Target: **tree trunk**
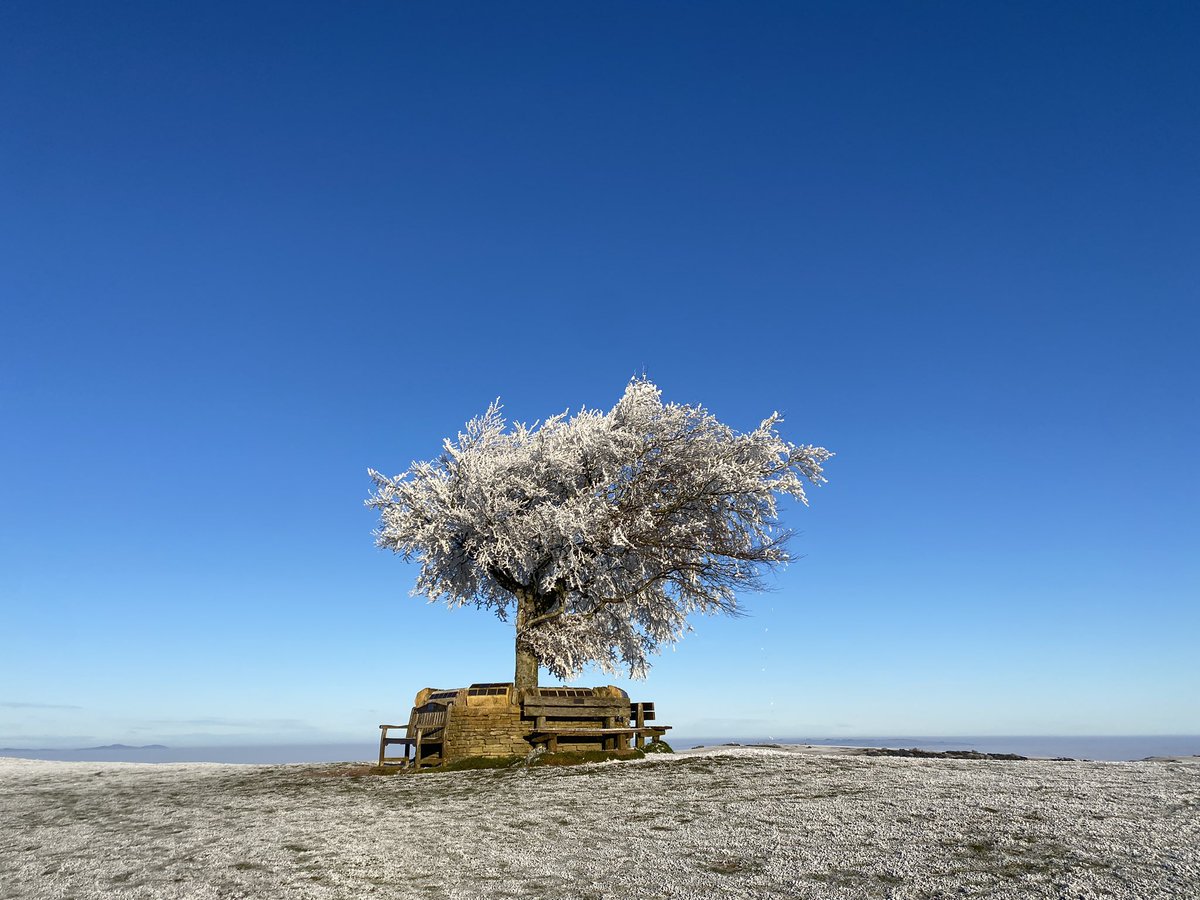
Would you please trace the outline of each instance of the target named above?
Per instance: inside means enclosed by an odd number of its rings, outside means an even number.
[[[523,637],[522,633],[528,620],[536,614],[535,600],[531,591],[517,591],[516,635],[515,650],[516,662],[514,680],[514,696],[521,697],[524,691],[538,688],[538,659]]]

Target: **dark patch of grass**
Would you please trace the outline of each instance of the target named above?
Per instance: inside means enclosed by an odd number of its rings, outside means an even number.
[[[705,868],[711,872],[724,875],[733,874],[744,871],[744,866],[742,861],[730,858],[713,862]]]
[[[710,759],[702,758],[695,758],[689,759],[685,758],[672,763],[672,767],[678,767],[682,771],[698,772],[702,774],[708,774],[716,771],[719,764]]]
[[[419,774],[434,772],[450,772],[508,768],[520,764],[525,758],[520,756],[502,756],[500,757],[470,757],[449,762],[440,767],[414,770],[414,773]]]
[[[531,767],[542,766],[567,766],[616,760],[630,760],[641,759],[645,757],[645,753],[635,748],[624,750],[560,751],[539,756],[530,763]]]
[[[1021,860],[1011,860],[1005,862],[995,870],[998,876],[1012,880],[1039,875],[1050,875],[1060,871],[1060,867],[1052,865],[1046,860],[1033,861]]]
[[[341,764],[310,769],[303,773],[305,777],[318,778],[348,778],[352,781],[358,781],[364,776],[388,776],[400,774],[408,770],[398,766],[387,766],[352,764]]]
[[[822,883],[840,886],[850,886],[859,884],[867,877],[865,873],[855,870],[835,869],[822,873],[810,873],[804,877],[810,880]]]
[[[807,795],[801,795],[798,799],[825,799],[839,797],[845,797],[863,794],[869,791],[865,788],[854,788],[856,789],[836,790]]]

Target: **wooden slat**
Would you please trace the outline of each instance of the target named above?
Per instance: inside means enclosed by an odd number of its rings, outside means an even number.
[[[601,727],[594,728],[569,726],[563,727],[555,727],[551,726],[532,730],[530,735],[546,735],[550,734],[573,735],[634,734],[639,732],[649,734],[664,732],[673,726],[649,726],[641,728],[629,727],[613,727],[609,728]]]
[[[655,733],[660,737],[670,729],[671,725],[661,725],[653,728],[539,728],[535,731],[529,732],[529,739],[538,740],[552,734],[557,734],[561,737],[570,737],[574,738],[595,736],[597,737],[614,736],[614,734],[648,734],[653,737]]]
[[[522,714],[524,718],[535,718],[541,716],[546,716],[562,718],[598,718],[613,717],[627,719],[629,715],[629,708],[624,705],[616,705],[584,707],[568,707],[555,704],[527,704],[523,707]]]
[[[581,735],[612,735],[624,733],[631,734],[638,730],[633,728],[593,728],[579,727],[557,728],[551,727],[531,733],[536,734],[552,734],[576,736]]]
[[[446,719],[445,714],[423,713],[416,716],[413,721],[409,723],[409,728],[419,727],[420,728],[436,728],[444,726]]]
[[[627,702],[611,697],[565,698],[545,697],[547,698],[531,698],[524,700],[522,707],[539,706],[548,706],[583,709],[600,707],[601,708],[627,706]]]

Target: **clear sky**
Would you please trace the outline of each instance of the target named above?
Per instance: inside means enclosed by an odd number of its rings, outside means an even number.
[[[742,430],[778,408],[785,437],[838,452],[809,508],[784,508],[801,559],[777,575],[773,593],[745,598],[750,619],[705,619],[631,691],[690,735],[1200,733],[1197,422],[1200,256],[1200,8],[1193,3],[505,3],[205,4],[17,2],[0,10],[0,746],[370,740],[378,722],[403,720],[417,688],[512,679],[510,627],[471,609],[451,611],[408,597],[416,569],[373,547],[367,467],[397,474],[498,397],[515,420],[616,402],[630,376],[645,372],[671,400],[701,404]]]

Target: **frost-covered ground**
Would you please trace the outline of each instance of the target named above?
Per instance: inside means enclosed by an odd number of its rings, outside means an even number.
[[[1200,898],[1200,760],[1121,763],[924,760],[723,748],[631,763],[383,777],[348,777],[348,767],[311,766],[153,765],[0,760],[0,898],[363,898],[943,897]]]

